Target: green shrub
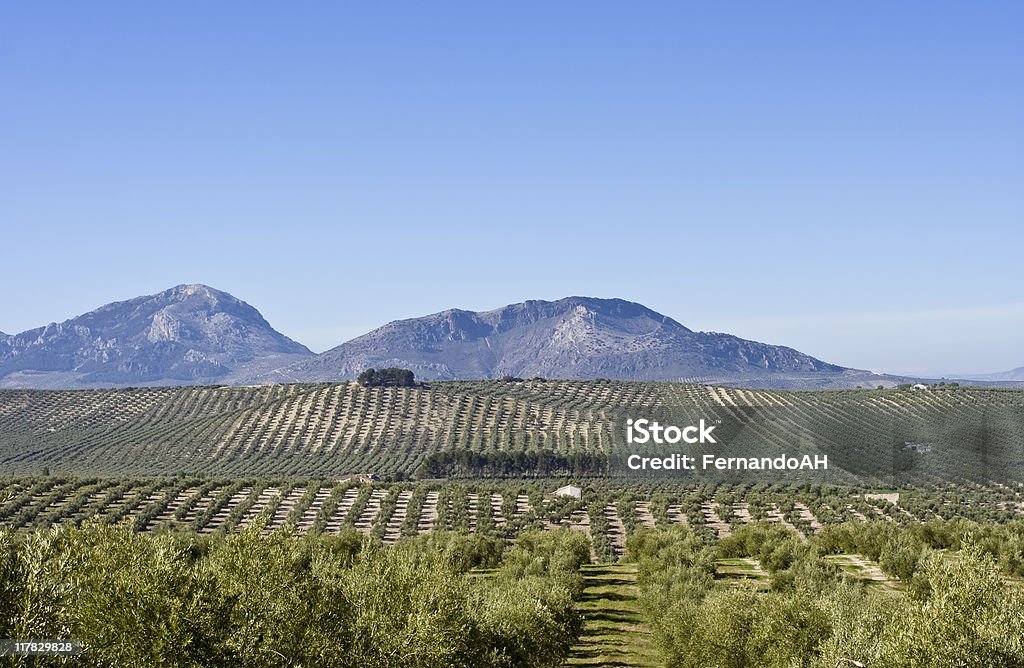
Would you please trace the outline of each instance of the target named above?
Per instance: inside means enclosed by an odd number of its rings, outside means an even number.
[[[497,565],[504,542],[482,536],[442,535],[389,548],[350,531],[337,536],[297,535],[289,528],[262,535],[261,521],[239,533],[202,538],[187,532],[135,533],[128,523],[116,526],[97,524],[35,532],[18,541],[11,531],[0,531],[0,631],[8,638],[78,638],[86,649],[75,666],[208,666],[247,668],[287,666],[368,666],[372,668],[483,668],[542,667],[559,665],[579,634],[582,621],[574,607],[570,570],[580,564],[578,545],[568,536],[530,539],[524,554],[545,558],[547,567],[537,576],[488,578],[464,574],[472,565]],[[508,572],[518,572],[518,558]]]

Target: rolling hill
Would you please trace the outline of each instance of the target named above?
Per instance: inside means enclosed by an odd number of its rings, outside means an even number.
[[[1019,368],[1004,372],[989,374],[982,374],[966,377],[972,380],[995,381],[1011,382],[1024,381],[1024,367],[1017,367]]]
[[[676,425],[697,424],[700,419],[716,426],[721,445],[715,453],[730,456],[828,455],[832,467],[822,476],[794,475],[798,481],[987,480],[1020,477],[1024,453],[1024,391],[953,386],[932,391],[870,390],[799,392],[739,389],[677,383],[540,380],[519,382],[487,381],[434,382],[414,388],[365,388],[356,383],[217,387],[171,387],[74,391],[0,390],[0,474],[39,473],[44,468],[65,475],[163,475],[179,473],[231,476],[334,476],[367,472],[440,476],[615,475],[619,455],[638,450],[625,446],[626,419],[645,417]],[[775,474],[741,480],[782,480]],[[657,455],[658,449],[645,447],[638,451]]]

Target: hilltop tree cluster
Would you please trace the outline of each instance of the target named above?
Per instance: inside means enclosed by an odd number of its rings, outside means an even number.
[[[414,374],[411,370],[391,367],[377,370],[373,368],[369,368],[364,371],[358,376],[357,381],[364,387],[415,387],[415,381]]]

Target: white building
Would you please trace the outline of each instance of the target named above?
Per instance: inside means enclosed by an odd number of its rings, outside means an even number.
[[[582,496],[582,489],[576,486],[570,485],[566,485],[552,492],[554,496],[568,496],[580,499]]]

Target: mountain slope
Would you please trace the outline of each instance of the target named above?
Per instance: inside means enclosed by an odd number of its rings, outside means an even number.
[[[777,378],[784,387],[783,378],[813,379],[842,377],[850,371],[788,348],[749,341],[727,334],[694,332],[672,319],[639,304],[618,299],[571,297],[555,301],[528,301],[485,312],[450,310],[424,317],[392,322],[315,357],[270,373],[249,379],[254,382],[351,380],[364,368],[394,366],[409,368],[423,379],[459,379],[492,378],[504,376],[586,379],[674,380],[685,379],[726,381]]]
[[[638,452],[626,443],[626,420],[642,416],[675,425],[695,424],[701,419],[715,426],[726,456],[778,456],[783,453],[828,454],[829,469],[820,473],[835,482],[865,475],[891,480],[893,475],[928,473],[941,479],[1020,480],[1024,475],[1024,446],[1018,436],[1024,431],[1024,392],[946,386],[927,391],[872,390],[797,394],[682,384],[609,381],[439,382],[413,388],[364,388],[356,383],[230,387],[191,387],[93,390],[89,392],[44,392],[33,390],[0,390],[0,475],[37,474],[46,466],[56,475],[167,475],[174,472],[241,477],[336,477],[352,473],[414,473],[433,456],[431,478],[456,474],[517,475],[534,467],[563,466],[545,458],[515,457],[515,453],[546,452],[555,457],[590,454],[574,463],[580,474],[603,473],[603,456]],[[934,445],[928,454],[905,450],[893,453],[894,442]],[[784,471],[751,471],[755,481],[784,480]],[[795,471],[793,480],[807,484],[813,471]],[[665,474],[686,485],[690,477],[674,470]],[[635,480],[636,472],[617,471]]]
[[[972,380],[997,381],[1024,381],[1024,367],[1019,367],[1010,371],[987,374],[980,374],[964,376],[964,378]]]
[[[0,345],[0,387],[63,388],[126,385],[153,385],[232,382],[240,377],[260,373],[313,355],[308,349],[274,330],[254,307],[228,294],[203,285],[181,285],[157,294],[106,305],[84,315],[7,337]]]

